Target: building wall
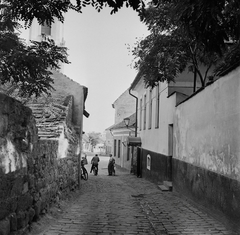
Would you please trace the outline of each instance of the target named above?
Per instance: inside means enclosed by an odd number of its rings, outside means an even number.
[[[113,143],[112,152],[113,156],[115,159],[115,163],[119,166],[126,169],[130,170],[131,168],[131,155],[128,155],[128,151],[127,140],[128,135],[129,135],[127,130],[125,131],[119,130],[115,130],[113,133]]]
[[[229,75],[220,79],[211,85],[207,87],[201,92],[185,102],[179,105],[176,109],[176,113],[174,123],[174,136],[176,140],[174,155],[175,158],[206,169],[219,173],[240,181],[240,131],[239,127],[240,119],[240,79],[240,69]]]
[[[177,107],[174,119],[174,139],[173,178],[174,188],[175,188],[193,199],[222,214],[232,221],[239,221],[240,217],[240,158],[240,130],[239,126],[240,120],[240,68],[221,78]]]
[[[159,108],[159,114],[160,112],[159,121],[159,125],[157,126],[155,125],[157,116],[156,113],[156,107],[157,97],[156,93],[157,89],[156,86],[152,91],[152,113],[151,118],[152,116],[151,122],[152,124],[150,129],[149,127],[150,117],[149,113],[150,107],[150,103],[149,94],[150,88],[146,89],[142,86],[138,86],[136,89],[138,93],[139,103],[138,110],[138,131],[140,135],[142,142],[142,148],[162,154],[169,155],[168,142],[168,131],[169,125],[173,123],[173,114],[176,102],[176,93],[168,98],[168,85],[165,83],[160,83],[159,88],[160,101]],[[147,102],[146,103],[146,127],[144,130],[143,126],[144,106],[144,102],[140,102],[140,100],[144,101],[144,95],[146,95]],[[142,119],[139,117],[142,116]]]
[[[56,18],[55,21],[52,25],[51,28],[51,37],[55,42],[58,46],[64,46],[64,24],[58,20]],[[29,40],[40,41],[42,40],[41,33],[42,35],[41,28],[42,27],[37,21],[37,19],[34,19],[30,28],[29,33]]]
[[[170,181],[172,178],[172,157],[161,154],[147,150],[142,148],[141,151],[141,167],[142,173],[141,171],[141,176],[152,181],[156,183],[161,183],[164,181]]]
[[[112,133],[108,130],[107,129],[105,133],[106,135],[106,155],[112,154],[113,150],[112,148],[113,146],[113,138]]]
[[[121,122],[125,118],[129,116],[135,112],[136,108],[136,99],[130,95],[128,90],[126,90],[113,104],[113,106],[115,110],[115,117],[114,124]]]
[[[84,108],[83,109],[84,103],[84,90],[83,92],[84,87],[80,85],[63,74],[56,71],[52,71],[53,73],[52,78],[53,76],[54,82],[53,86],[56,91],[52,93],[52,97],[55,101],[60,100],[60,102],[70,95],[73,96],[73,106],[72,121],[74,125],[81,127],[82,125],[83,112]]]

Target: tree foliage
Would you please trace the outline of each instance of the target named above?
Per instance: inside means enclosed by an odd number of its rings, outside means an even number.
[[[228,54],[231,58],[231,63],[234,62],[235,66],[239,65],[238,47],[232,47],[231,57],[229,54],[229,43],[227,47],[226,41],[231,39],[235,45],[239,42],[239,24],[238,20],[239,16],[239,11],[234,15],[235,9],[232,14],[230,10],[236,5],[240,11],[237,1],[220,1],[220,3],[212,0],[208,1],[172,0],[161,0],[155,1],[153,0],[145,11],[140,13],[141,20],[147,25],[151,35],[140,41],[133,51],[136,60],[135,67],[144,78],[147,86],[155,86],[160,81],[172,81],[186,68],[194,74],[194,79],[199,78],[203,87],[206,85],[207,81],[220,74],[222,67],[217,66],[214,74],[209,74],[210,69],[217,64],[224,60],[225,70],[231,64],[223,57]],[[236,22],[236,26],[231,24]],[[199,69],[204,67],[206,70]]]
[[[70,10],[81,12],[84,7],[88,5],[93,5],[99,12],[104,6],[108,6],[112,9],[111,13],[117,12],[121,7],[125,5],[139,11],[145,6],[142,0],[120,0],[116,1],[108,0],[76,0],[74,1],[68,0],[3,0],[0,3],[0,80],[2,85],[8,83],[14,84],[12,87],[18,87],[20,94],[27,96],[35,95],[38,96],[42,93],[48,93],[52,89],[51,85],[53,81],[51,77],[51,73],[50,69],[59,69],[59,63],[70,63],[67,59],[67,48],[55,45],[54,41],[43,37],[42,42],[36,42],[32,41],[30,45],[26,45],[24,41],[19,38],[18,30],[22,27],[30,27],[35,17],[40,25],[47,24],[49,27],[56,19],[64,22],[64,14]],[[23,26],[19,23],[19,22],[23,22]]]
[[[190,37],[194,36],[199,42],[203,43],[206,51],[211,52],[216,52],[220,54],[224,53],[226,46],[225,42],[230,40],[235,42],[239,42],[240,36],[240,0],[211,0],[207,1],[201,0],[202,1],[180,0],[171,0],[175,6],[173,10],[173,14],[175,14],[181,26]]]
[[[186,68],[195,75],[194,77],[198,76],[202,85],[205,86],[208,76],[208,72],[212,65],[216,64],[217,60],[219,59],[216,53],[209,54],[204,51],[204,45],[196,40],[195,36],[190,37],[190,36],[186,34],[182,27],[180,27],[178,18],[177,18],[176,14],[173,14],[175,6],[172,2],[159,1],[157,6],[153,5],[150,5],[141,16],[142,21],[146,23],[150,31],[150,35],[138,43],[138,45],[134,48],[133,53],[136,58],[135,68],[139,70],[139,75],[144,77],[146,85],[153,87],[160,81],[167,81],[168,82],[175,81],[176,76],[182,73]],[[204,73],[200,68],[205,67]]]
[[[18,31],[21,27],[17,20],[26,20],[24,25],[30,24],[31,19],[30,14],[32,17],[38,13],[33,11],[29,4],[24,5],[21,1],[2,1],[0,5],[1,12],[0,17],[0,79],[2,85],[8,83],[12,84],[12,87],[17,87],[19,91],[19,95],[28,96],[34,95],[38,96],[42,93],[49,93],[52,88],[53,79],[51,77],[51,69],[59,69],[60,63],[70,63],[67,59],[67,49],[64,47],[59,47],[55,45],[54,41],[43,36],[43,40],[41,42],[31,41],[31,44],[27,45],[23,39],[20,39]],[[40,17],[41,14],[38,11],[39,19],[50,18],[44,16],[45,12],[41,13],[44,14]],[[18,4],[23,4],[22,8]],[[27,8],[29,13],[27,15]],[[40,2],[37,4],[41,5]]]
[[[94,148],[97,144],[101,142],[101,133],[91,132],[87,134],[88,136],[88,140],[92,147]]]

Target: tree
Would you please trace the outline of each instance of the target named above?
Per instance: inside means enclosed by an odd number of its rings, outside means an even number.
[[[17,11],[16,3],[19,1],[1,1],[0,8],[1,9],[0,20],[0,77],[2,85],[8,83],[12,84],[12,87],[17,87],[20,95],[29,96],[34,94],[38,96],[42,93],[48,93],[52,89],[51,85],[53,81],[51,77],[51,73],[50,69],[59,69],[59,63],[69,63],[67,59],[67,48],[56,46],[53,40],[49,39],[44,39],[40,42],[32,41],[31,45],[26,45],[25,41],[19,38],[19,34],[15,31],[19,30],[22,26],[17,22],[22,19]]]
[[[151,11],[147,10],[141,14],[142,20],[149,24],[150,29],[157,26],[153,24],[158,24],[158,29],[173,29],[176,24],[183,34],[192,40],[195,45],[193,48],[201,48],[201,52],[205,57],[216,58],[216,54],[222,60],[221,65],[224,65],[224,69],[222,66],[217,66],[215,70],[214,76],[224,75],[223,70],[228,72],[234,69],[240,65],[240,53],[239,49],[240,39],[240,0],[211,0],[207,1],[201,0],[197,1],[185,0],[154,0],[150,3],[153,8],[162,9],[162,12],[156,12],[154,16],[151,20]],[[156,21],[161,20],[161,26]],[[171,11],[168,10],[169,7]]]
[[[133,51],[133,53],[137,60],[134,67],[139,71],[139,75],[144,77],[146,85],[153,87],[160,81],[165,81],[169,82],[174,81],[177,75],[181,74],[186,68],[194,74],[194,85],[198,76],[203,87],[204,87],[209,77],[209,71],[211,67],[217,63],[220,58],[216,53],[209,53],[205,51],[204,44],[198,41],[195,35],[187,35],[180,24],[177,15],[173,14],[175,6],[172,2],[163,0],[164,1],[158,1],[158,6],[150,5],[141,16],[142,21],[147,24],[151,34],[137,44]],[[205,71],[201,72],[200,67],[205,67]]]
[[[89,134],[88,132],[88,137],[89,143],[90,143],[92,147],[92,152],[93,150],[93,148],[96,147],[97,144],[100,143],[101,139],[101,133],[91,132]]]
[[[239,0],[211,0],[207,1],[175,0],[170,0],[174,5],[173,12],[176,16],[181,26],[189,36],[194,35],[199,42],[204,44],[205,50],[209,52],[216,52],[220,54],[223,54],[226,48],[226,41],[231,41],[239,43],[240,35],[240,4]],[[164,2],[169,2],[169,0],[164,0]]]
[[[32,44],[28,46],[23,40],[19,38],[18,30],[22,27],[18,22],[23,21],[25,27],[30,27],[34,18],[42,25],[45,24],[50,25],[57,19],[63,22],[64,20],[64,13],[70,10],[74,10],[78,12],[82,12],[83,7],[91,4],[96,10],[100,11],[104,6],[108,6],[112,9],[111,13],[115,13],[124,5],[131,7],[135,10],[140,11],[144,6],[144,2],[141,0],[120,0],[116,1],[108,0],[76,0],[74,5],[70,0],[46,0],[42,1],[36,0],[2,0],[0,3],[0,80],[2,85],[8,83],[12,84],[12,87],[18,87],[19,91],[21,95],[29,96],[34,95],[38,96],[42,93],[49,93],[53,89],[51,85],[53,81],[51,77],[51,73],[50,69],[59,69],[59,63],[70,63],[67,59],[67,48],[63,47],[59,47],[54,44],[54,41],[46,39],[41,42],[36,42],[32,41]]]

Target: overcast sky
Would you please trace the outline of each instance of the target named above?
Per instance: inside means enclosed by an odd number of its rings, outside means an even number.
[[[64,72],[67,76],[88,88],[88,96],[86,102],[86,109],[90,114],[89,118],[84,118],[83,130],[86,132],[96,131],[94,132],[102,132],[114,123],[114,111],[112,104],[125,90],[129,88],[137,73],[137,71],[130,67],[133,58],[127,47],[126,43],[133,47],[137,39],[148,35],[147,27],[141,23],[136,12],[129,8],[124,8],[114,15],[110,15],[110,8],[105,8],[99,13],[92,7],[83,8],[83,13],[81,14],[71,11],[66,14],[64,26],[64,36],[68,50],[70,65],[64,65]]]

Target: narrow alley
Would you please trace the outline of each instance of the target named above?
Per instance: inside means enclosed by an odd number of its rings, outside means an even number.
[[[171,235],[190,234],[194,235],[213,234],[223,235],[228,234],[230,235],[239,234],[227,229],[224,225],[200,210],[175,192],[163,192],[154,184],[144,179],[132,175],[127,171],[117,168],[116,176],[107,176],[107,165],[108,157],[100,157],[99,176],[94,176],[90,172],[88,181],[82,181],[82,187],[78,198],[62,215],[60,219],[46,227],[39,235],[58,235],[65,234],[69,235],[120,234],[148,234]],[[90,165],[89,163],[86,167],[89,172]],[[90,162],[90,156],[87,160]]]

